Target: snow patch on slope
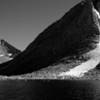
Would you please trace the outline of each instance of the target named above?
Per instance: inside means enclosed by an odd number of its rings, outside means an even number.
[[[96,68],[96,67],[100,62],[100,36],[97,36],[97,40],[93,40],[99,42],[96,44],[97,46],[95,49],[87,53],[86,55],[88,55],[90,59],[87,61],[75,67],[70,69],[69,71],[60,73],[59,76],[64,76],[79,77],[83,77],[85,73],[89,72],[91,70]],[[93,7],[93,12],[95,20],[95,23],[98,28],[98,29],[100,33],[100,23],[97,21],[100,20],[100,15],[98,11],[94,8]]]

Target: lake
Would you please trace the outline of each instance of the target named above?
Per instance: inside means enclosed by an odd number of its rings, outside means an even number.
[[[10,80],[0,80],[0,100],[54,100],[52,99],[57,100],[100,100],[100,81],[94,80],[14,80],[8,79]]]

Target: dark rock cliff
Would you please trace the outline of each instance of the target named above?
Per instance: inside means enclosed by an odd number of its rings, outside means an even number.
[[[36,39],[30,43],[30,44],[23,52],[16,56],[13,60],[6,63],[0,65],[0,74],[3,75],[14,75],[27,73],[35,71],[53,64],[65,57],[76,55],[79,56],[82,54],[87,52],[95,48],[95,43],[97,43],[93,40],[99,35],[99,31],[97,26],[96,23],[98,23],[98,19],[95,15],[93,11],[93,7],[97,7],[97,3],[94,2],[96,1],[89,0],[85,0],[81,2],[68,11],[63,17],[52,24],[48,27],[42,32],[38,35]]]

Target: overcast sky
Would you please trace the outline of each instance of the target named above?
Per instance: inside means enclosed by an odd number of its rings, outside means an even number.
[[[49,25],[53,22],[55,21],[65,14],[69,9],[80,1],[81,0],[0,0],[0,38],[2,38],[6,40],[11,44],[20,49],[23,50],[27,47],[30,42],[33,41],[36,36],[40,33]]]

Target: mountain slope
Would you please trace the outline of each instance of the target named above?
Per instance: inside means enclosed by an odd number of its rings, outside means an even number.
[[[84,0],[75,6],[62,17],[62,18],[55,22],[47,28],[42,32],[39,35],[23,52],[18,55],[12,60],[6,63],[0,65],[0,74],[5,75],[14,75],[27,73],[41,69],[56,63],[59,62],[60,62],[60,60],[66,57],[73,56],[79,57],[83,54],[95,48],[96,41],[93,40],[97,38],[97,35],[99,35],[99,31],[97,26],[96,24],[98,19],[96,15],[94,14],[93,9],[97,4],[96,4],[90,0]]]

